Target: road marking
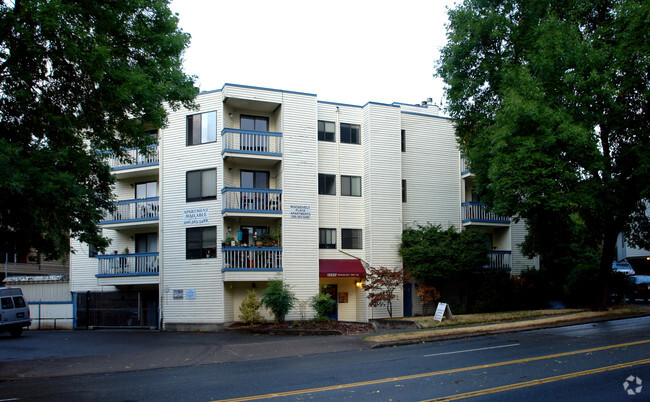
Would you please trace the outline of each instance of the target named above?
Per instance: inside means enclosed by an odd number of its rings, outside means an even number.
[[[618,364],[610,366],[604,367],[572,373],[551,377],[534,380],[497,387],[444,397],[426,400],[421,402],[446,401],[450,401],[481,396],[523,388],[533,386],[555,382],[579,377],[589,375],[636,366],[637,365],[650,364],[650,359],[646,359],[636,361]]]
[[[473,349],[457,351],[432,354],[423,355],[423,357],[429,357],[445,355],[464,353],[478,351],[496,349],[504,348],[509,347],[518,346],[521,344],[516,343],[515,344],[511,344],[496,346],[488,347]]]
[[[281,397],[343,389],[364,386],[429,377],[447,374],[483,369],[530,362],[567,356],[587,353],[650,343],[650,339],[646,340],[624,343],[574,351],[534,357],[494,363],[439,371],[373,380],[329,386],[275,393],[220,400],[223,402],[233,402],[248,401]]]

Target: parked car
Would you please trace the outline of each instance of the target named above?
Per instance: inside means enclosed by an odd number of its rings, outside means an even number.
[[[630,277],[632,281],[633,286],[630,301],[634,302],[640,299],[645,302],[649,301],[650,295],[650,276],[646,275],[634,275]]]
[[[612,268],[615,272],[619,272],[628,275],[635,275],[635,271],[634,270],[628,262],[623,260],[623,261],[616,262],[616,261],[612,263]]]
[[[24,327],[29,327],[31,323],[29,308],[20,288],[0,287],[0,333],[9,332],[13,338],[21,335]]]

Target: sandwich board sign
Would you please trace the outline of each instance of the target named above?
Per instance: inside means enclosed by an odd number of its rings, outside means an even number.
[[[434,320],[440,322],[442,321],[443,317],[448,319],[453,320],[453,316],[450,308],[447,303],[441,303],[443,302],[439,303],[438,304],[434,317]]]

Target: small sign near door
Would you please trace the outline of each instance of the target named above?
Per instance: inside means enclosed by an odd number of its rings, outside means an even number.
[[[310,206],[306,205],[290,205],[290,217],[296,219],[310,219],[311,212],[310,211]]]

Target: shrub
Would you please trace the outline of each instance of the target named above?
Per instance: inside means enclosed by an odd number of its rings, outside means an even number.
[[[583,306],[594,307],[600,303],[602,296],[602,288],[600,271],[598,265],[588,264],[582,264],[573,269],[567,278],[567,300],[570,305],[577,306]]]
[[[434,309],[441,298],[440,292],[433,286],[421,284],[418,288],[417,294],[421,301],[423,306],[423,315],[427,315],[432,314],[432,310],[435,311]]]
[[[240,321],[246,324],[250,325],[263,322],[264,320],[258,310],[261,306],[261,303],[258,298],[255,290],[248,290],[247,296],[243,299],[241,304],[239,307],[240,314],[239,317]]]
[[[319,295],[313,296],[312,301],[312,306],[317,314],[314,321],[329,321],[328,315],[334,306],[335,302],[328,293],[320,293]]]
[[[276,322],[284,322],[285,317],[297,301],[297,299],[287,284],[285,284],[280,280],[269,280],[265,294],[261,301],[263,305],[271,311],[274,316]]]

